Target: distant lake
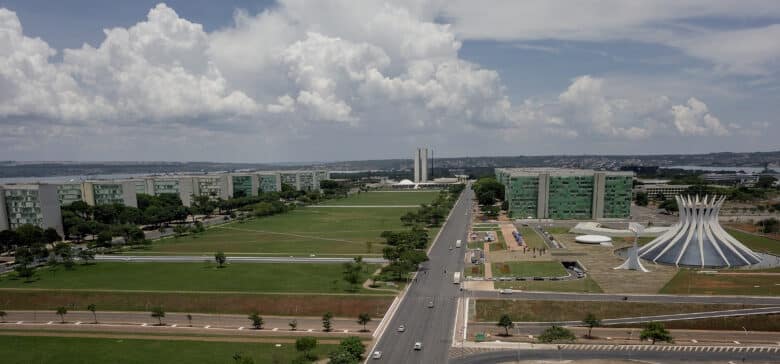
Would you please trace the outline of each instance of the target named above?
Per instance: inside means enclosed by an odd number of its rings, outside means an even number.
[[[723,171],[734,172],[744,171],[744,172],[753,174],[762,172],[765,169],[762,167],[739,167],[717,166],[669,166],[667,167],[662,167],[660,168],[669,169],[696,170],[700,171],[713,172]]]
[[[143,177],[152,175],[148,173],[142,173],[138,174],[108,174],[86,175],[57,176],[41,177],[20,177],[0,178],[0,184],[23,183],[42,183],[55,184],[71,182],[79,182],[83,180],[93,180],[116,179],[123,179]]]

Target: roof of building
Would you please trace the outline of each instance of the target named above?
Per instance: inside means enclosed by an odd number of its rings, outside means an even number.
[[[629,171],[598,171],[590,169],[580,169],[558,168],[534,167],[532,168],[497,168],[496,170],[510,175],[511,176],[537,176],[541,174],[548,174],[554,176],[590,176],[596,173],[603,173],[608,175],[633,177],[635,172]]]

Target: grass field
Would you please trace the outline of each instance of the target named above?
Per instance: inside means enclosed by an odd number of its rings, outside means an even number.
[[[104,291],[46,290],[14,290],[0,289],[0,302],[4,310],[51,310],[60,306],[66,306],[70,310],[85,310],[89,304],[95,304],[100,311],[148,311],[155,306],[161,306],[170,312],[246,314],[255,310],[264,315],[299,316],[320,316],[325,312],[331,312],[338,317],[355,317],[364,311],[375,317],[382,317],[395,297],[394,295],[316,294],[269,294],[218,292],[198,292]]]
[[[73,270],[58,269],[54,271],[44,268],[37,271],[37,280],[28,283],[13,274],[0,278],[0,288],[82,289],[89,290],[135,290],[158,291],[213,291],[258,292],[262,293],[273,292],[340,293],[345,292],[349,285],[343,280],[343,266],[339,264],[307,264],[303,263],[263,264],[242,263],[229,264],[224,268],[218,268],[212,262],[206,263],[121,263],[102,262],[92,265],[78,265]],[[377,269],[377,265],[365,265],[363,278],[367,279],[370,273]],[[376,293],[360,288],[358,292],[365,293]]]
[[[538,291],[563,292],[579,292],[602,293],[603,291],[596,281],[587,276],[587,277],[583,279],[556,281],[514,281],[494,282],[495,289],[508,288],[519,290]]]
[[[496,321],[504,313],[511,315],[513,321],[539,322],[548,321],[570,321],[583,319],[587,313],[592,313],[600,319],[646,316],[681,313],[688,313],[727,310],[754,307],[740,305],[684,303],[675,304],[665,303],[623,302],[602,302],[592,301],[572,302],[536,300],[489,300],[481,299],[476,301],[476,320],[485,322]]]
[[[724,295],[743,295],[776,296],[780,295],[780,276],[776,275],[758,275],[746,273],[732,274],[727,275],[719,274],[699,274],[696,270],[682,269],[660,290],[660,293],[679,294],[701,294]]]
[[[493,275],[498,277],[503,276],[526,277],[547,277],[564,276],[567,274],[561,263],[557,262],[504,262],[500,263],[492,263],[492,269]]]
[[[424,191],[384,192],[379,191],[375,192],[363,192],[359,194],[353,194],[346,198],[337,199],[325,201],[322,205],[415,205],[419,205],[425,203],[431,203],[439,195],[440,191]]]
[[[747,328],[751,331],[780,331],[780,314],[771,314],[769,315],[759,315],[711,318],[691,320],[671,321],[664,322],[665,328],[670,329],[703,330],[724,330],[741,331]],[[644,325],[623,325],[613,327],[634,327],[639,328]]]
[[[417,208],[335,208],[302,208],[283,214],[248,220],[242,223],[231,223],[212,228],[201,234],[177,238],[168,238],[157,241],[145,252],[150,253],[210,253],[221,251],[228,253],[280,254],[285,255],[333,254],[340,255],[380,255],[384,246],[380,237],[382,231],[404,229],[399,218],[403,214]]]
[[[4,350],[3,363],[49,363],[70,364],[101,363],[127,364],[164,363],[191,363],[216,364],[233,363],[233,354],[239,353],[254,360],[254,364],[289,363],[300,355],[295,349],[294,343],[285,343],[278,347],[273,343],[163,340],[69,337],[19,336],[2,336],[0,338],[0,346],[14,350]],[[328,352],[335,350],[336,346],[319,344],[314,351],[320,358],[326,357]]]
[[[536,249],[548,248],[541,236],[538,235],[534,230],[529,227],[520,227],[519,231],[529,248],[538,248]]]
[[[755,251],[771,253],[776,255],[780,255],[780,241],[761,236],[755,235],[732,229],[726,229],[728,233],[747,246]]]

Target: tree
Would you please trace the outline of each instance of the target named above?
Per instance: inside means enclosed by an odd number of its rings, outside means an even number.
[[[5,319],[7,315],[8,314],[4,311],[0,311],[0,322],[5,323]]]
[[[310,361],[316,360],[316,356],[311,355],[311,351],[315,349],[317,345],[317,339],[313,337],[303,337],[297,339],[295,343],[295,347],[297,351],[302,352],[305,358]]]
[[[225,253],[220,251],[215,254],[215,261],[218,263],[219,267],[219,268],[223,268],[226,261],[226,257]]]
[[[151,313],[151,317],[159,319],[158,320],[158,324],[159,326],[163,326],[162,318],[166,317],[165,316],[165,312],[164,310],[161,306],[157,306],[152,308]]]
[[[188,321],[188,326],[191,327],[192,327],[192,318],[193,318],[191,314],[188,313],[186,316],[186,317]]]
[[[346,282],[350,284],[350,289],[355,291],[357,285],[360,281],[363,268],[362,263],[362,257],[356,257],[354,262],[344,263],[343,277]]]
[[[649,201],[648,200],[648,194],[644,192],[638,192],[635,198],[635,201],[636,205],[641,206],[647,206]]]
[[[62,238],[59,234],[56,229],[50,227],[43,231],[42,237],[43,241],[47,244],[51,244],[55,242],[63,240],[62,239]]]
[[[329,333],[332,329],[332,322],[333,314],[330,312],[326,312],[323,316],[322,318],[322,322],[323,330]]]
[[[329,356],[329,364],[358,364],[359,360],[354,358],[351,353],[348,352],[343,349],[339,348],[334,351],[329,353],[328,358]]]
[[[297,330],[298,323],[296,319],[292,319],[294,320],[290,320],[288,324],[290,327],[292,332]]]
[[[505,329],[505,336],[510,336],[508,329],[513,326],[513,323],[510,316],[507,314],[502,314],[500,317],[498,323],[497,321],[497,326],[502,327]]]
[[[670,199],[664,201],[660,203],[658,207],[667,211],[668,212],[674,212],[678,211],[678,207],[676,199]]]
[[[657,341],[668,342],[672,342],[673,339],[670,333],[665,328],[662,323],[654,322],[648,322],[640,333],[640,339],[645,340],[650,339],[654,345]]]
[[[96,315],[96,306],[94,303],[87,305],[87,310],[91,312],[93,315],[94,323],[96,324],[98,323]]]
[[[371,320],[371,316],[367,313],[360,313],[358,317],[357,323],[363,326],[363,332],[367,332],[368,331],[366,327],[366,326]]]
[[[588,313],[582,322],[584,326],[588,327],[588,332],[587,336],[588,338],[592,338],[591,332],[594,327],[600,327],[601,325],[601,320],[598,319],[594,314],[590,313]]]
[[[352,363],[359,362],[362,358],[365,351],[365,346],[359,338],[353,336],[344,339],[340,342],[339,347],[337,351],[339,351],[347,354],[353,359]],[[333,362],[333,358],[331,358],[331,363]]]
[[[773,233],[780,231],[780,220],[773,218],[769,218],[756,222],[755,225],[759,227],[761,232],[766,234]]]
[[[82,261],[84,265],[90,264],[89,263],[89,261],[95,259],[95,255],[93,251],[87,249],[83,249],[79,252],[78,256]]]
[[[61,320],[61,323],[65,323],[64,317],[67,313],[68,312],[66,308],[63,306],[61,306],[56,309],[56,314],[60,316]]]
[[[264,323],[264,319],[260,316],[258,312],[252,312],[248,317],[249,320],[252,321],[252,325],[254,329],[259,330],[263,328]]]
[[[250,357],[244,356],[243,353],[237,352],[232,357],[235,363],[238,364],[255,364],[254,360]]]
[[[576,340],[576,336],[569,330],[565,328],[555,325],[554,325],[546,329],[540,336],[539,334],[538,340],[545,343],[549,343],[561,341],[572,341]]]

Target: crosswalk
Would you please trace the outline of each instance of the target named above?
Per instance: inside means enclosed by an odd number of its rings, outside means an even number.
[[[576,350],[599,351],[657,351],[680,352],[742,352],[747,353],[751,352],[762,353],[780,353],[780,347],[760,346],[694,346],[672,345],[604,345],[582,344],[564,344],[558,346],[562,350]]]

